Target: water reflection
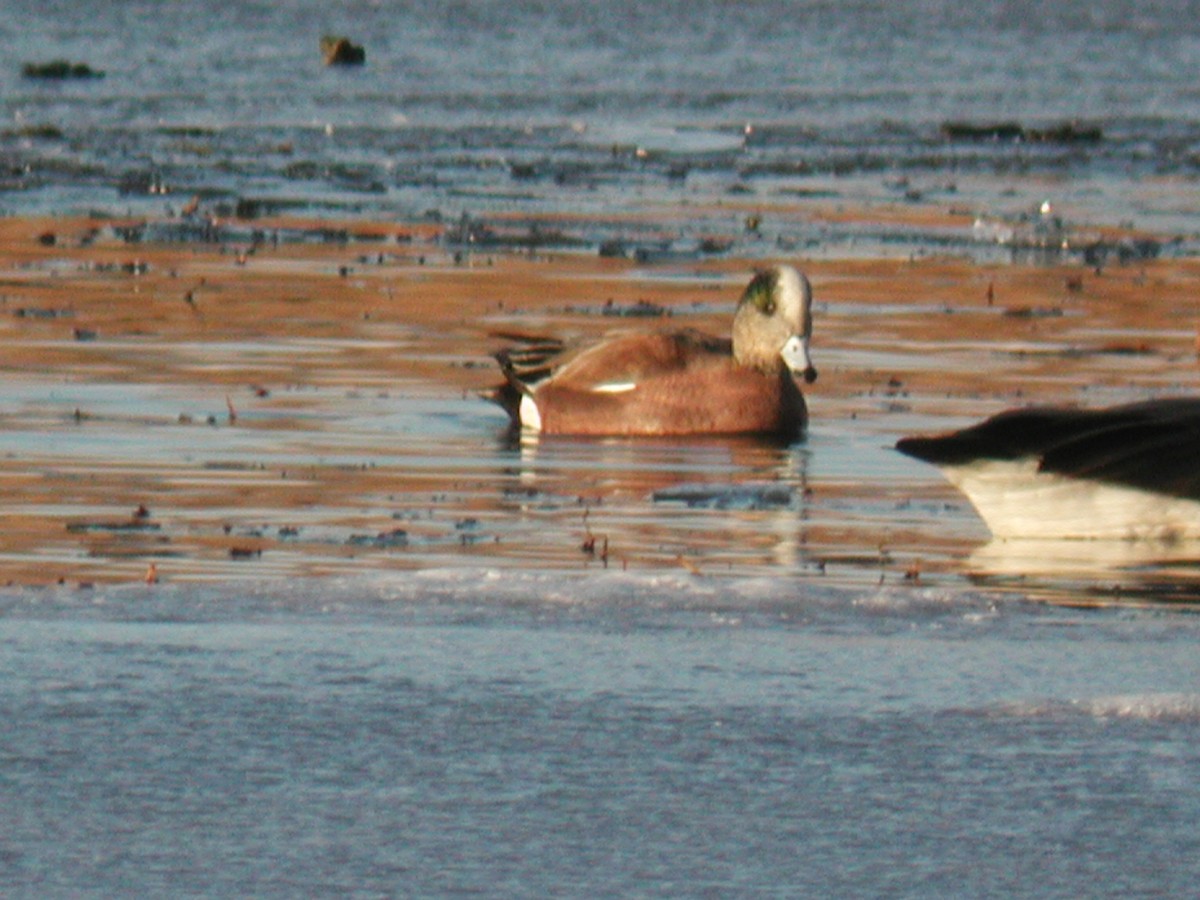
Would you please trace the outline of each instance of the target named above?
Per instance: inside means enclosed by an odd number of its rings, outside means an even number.
[[[1138,600],[1149,602],[1200,602],[1200,541],[1050,540],[994,540],[973,550],[963,566],[975,582],[991,586],[1012,587],[1059,602],[1098,602]]]
[[[810,451],[801,443],[791,445],[745,437],[696,437],[649,439],[592,439],[527,436],[501,441],[500,454],[510,460],[500,492],[505,499],[520,497],[520,511],[527,515],[552,509],[575,509],[579,532],[602,540],[621,561],[678,562],[688,567],[702,567],[716,562],[725,568],[764,565],[793,567],[805,563],[807,474]]]
[[[785,444],[765,439],[741,436],[703,436],[646,438],[577,438],[565,436],[520,435],[503,439],[502,447],[518,453],[520,474],[524,478],[539,478],[571,468],[583,468],[602,476],[613,489],[632,489],[648,492],[691,479],[712,482],[737,476],[779,480],[785,484],[803,475],[807,455],[803,443]]]

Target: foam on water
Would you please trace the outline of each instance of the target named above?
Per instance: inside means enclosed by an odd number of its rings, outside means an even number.
[[[137,618],[157,610],[174,609],[173,616],[204,619],[255,615],[265,610],[300,616],[342,608],[352,613],[388,607],[418,609],[465,607],[502,613],[506,610],[574,609],[599,615],[623,611],[692,616],[731,611],[782,621],[820,614],[830,621],[876,620],[882,617],[919,620],[942,617],[975,621],[998,612],[997,599],[962,588],[927,588],[916,586],[887,586],[865,589],[785,577],[706,577],[685,573],[644,573],[595,568],[583,572],[533,571],[459,566],[398,573],[330,577],[284,592],[272,580],[223,578],[216,584],[107,585],[37,589],[20,588],[0,589],[0,608],[5,614],[43,616],[95,615]]]
[[[1194,725],[1200,723],[1200,694],[1185,693],[1143,694],[1119,694],[1076,699],[1045,701],[1032,700],[1006,704],[987,711],[988,715],[1034,719],[1043,718],[1060,719],[1084,717],[1099,721],[1120,720],[1143,722],[1177,723]]]

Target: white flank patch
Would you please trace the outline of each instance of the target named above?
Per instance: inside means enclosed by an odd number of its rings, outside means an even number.
[[[530,395],[523,395],[519,405],[519,418],[522,428],[534,432],[541,432],[542,428],[542,423],[540,413],[534,400]]]
[[[628,392],[634,390],[637,386],[636,382],[612,382],[595,385],[592,390],[597,393],[615,394]]]
[[[961,466],[942,467],[947,478],[966,495],[997,539],[1097,539],[1173,541],[1200,537],[1200,503],[1122,486],[1037,472],[1036,461],[1005,462],[988,459]]]

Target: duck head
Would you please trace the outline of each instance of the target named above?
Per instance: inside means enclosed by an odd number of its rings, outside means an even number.
[[[812,291],[808,278],[790,266],[778,266],[757,273],[744,291],[735,312],[732,334],[734,360],[740,365],[753,367],[769,373],[778,372],[783,365],[808,384],[816,380],[817,372],[810,359],[809,348],[812,330]]]

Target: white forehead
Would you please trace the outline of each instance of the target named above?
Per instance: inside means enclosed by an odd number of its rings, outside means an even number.
[[[801,277],[798,271],[794,267],[785,265],[778,267],[777,272],[778,284],[781,291],[799,293],[801,285]]]
[[[777,270],[776,293],[777,300],[784,309],[788,310],[790,315],[796,316],[800,314],[809,290],[807,279],[791,266],[780,266]]]

